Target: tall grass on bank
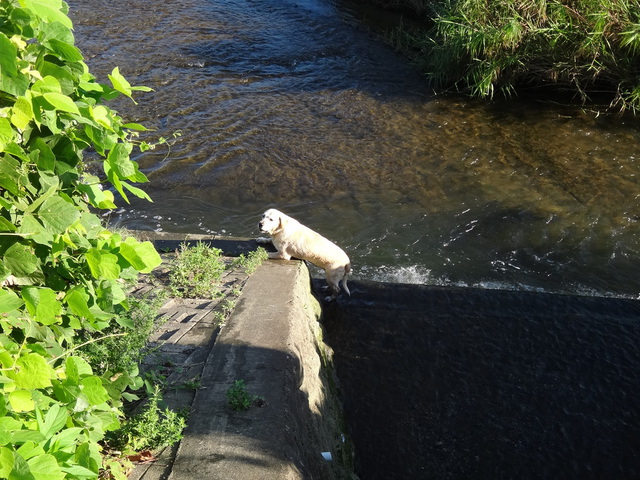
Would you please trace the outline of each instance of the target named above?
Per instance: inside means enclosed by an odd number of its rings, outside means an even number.
[[[497,90],[508,96],[523,86],[541,86],[550,85],[571,89],[584,103],[593,93],[607,93],[611,99],[611,109],[640,111],[640,0],[446,0],[431,2],[424,0],[431,6],[433,13],[433,24],[430,30],[420,32],[404,30],[393,35],[396,46],[410,53],[439,90],[453,88],[480,97],[492,97]]]

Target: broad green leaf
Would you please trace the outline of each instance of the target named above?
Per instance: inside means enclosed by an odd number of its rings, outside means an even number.
[[[110,150],[107,159],[113,169],[120,178],[121,179],[127,178],[135,174],[136,170],[134,163],[130,160],[129,156],[132,150],[132,145],[130,144],[118,143]]]
[[[75,114],[80,115],[79,110],[77,106],[70,97],[61,93],[44,93],[43,96],[46,101],[53,106],[58,110]]]
[[[9,94],[15,97],[23,96],[26,93],[30,83],[30,78],[26,75],[19,72],[16,76],[0,75],[0,90]]]
[[[37,444],[44,441],[45,437],[39,432],[40,431],[25,429],[13,431],[12,440],[13,444],[22,444],[26,442],[33,442]]]
[[[75,83],[76,77],[71,72],[69,67],[62,67],[47,61],[43,61],[39,70],[43,77],[50,76],[58,80],[60,85],[60,89],[59,93],[62,93],[66,95],[70,95],[76,92]]]
[[[81,318],[86,318],[90,320],[95,319],[88,305],[89,296],[82,285],[69,290],[64,299],[65,302],[68,306],[71,312]]]
[[[15,232],[16,230],[16,226],[4,217],[0,217],[0,232]]]
[[[115,281],[103,280],[97,290],[98,302],[99,306],[104,310],[111,310],[114,305],[120,304],[126,300],[126,295],[121,287]]]
[[[87,197],[92,206],[102,209],[115,209],[114,197],[112,192],[108,190],[104,190],[97,184],[82,184],[77,187],[80,191],[87,195]]]
[[[52,404],[42,420],[40,419],[41,415],[38,415],[38,428],[45,437],[50,437],[56,433],[65,426],[68,415],[67,411],[58,404]]]
[[[143,273],[148,273],[161,264],[162,260],[151,242],[145,242],[141,243],[129,236],[120,246],[120,254],[137,270]]]
[[[41,195],[37,198],[31,202],[30,206],[25,210],[25,214],[31,213],[37,209],[43,202],[57,193],[59,189],[59,183],[58,179],[54,177],[52,185]]]
[[[105,160],[103,163],[104,169],[108,179],[114,187],[126,202],[129,203],[128,197],[124,191],[122,183],[108,161]]]
[[[47,231],[45,227],[31,214],[27,214],[22,218],[22,222],[18,230],[24,237],[42,245],[50,245],[53,241],[53,235]]]
[[[0,447],[0,478],[8,478],[10,474],[14,467],[14,456],[13,451],[5,447]]]
[[[2,288],[0,291],[0,313],[6,313],[11,312],[21,307],[24,303],[20,297],[15,293],[11,290]]]
[[[136,123],[127,123],[122,126],[122,127],[126,129],[129,129],[139,131],[148,131],[148,129],[143,125]]]
[[[0,33],[0,75],[4,76],[13,77],[17,75],[17,64],[16,60],[17,56],[17,50],[15,46],[4,33]]]
[[[14,224],[5,218],[1,216],[0,217],[0,232],[15,232],[16,228]]]
[[[122,182],[123,187],[132,193],[139,198],[141,198],[149,201],[152,202],[151,198],[145,191],[126,182]]]
[[[7,373],[8,377],[13,379],[16,383],[17,388],[28,390],[48,387],[51,386],[51,378],[53,371],[42,356],[31,352],[30,354],[20,357],[16,362],[16,369]]]
[[[42,94],[51,93],[61,93],[62,89],[58,79],[52,76],[46,76],[39,80],[38,80],[32,85],[31,90],[34,92]]]
[[[51,233],[62,233],[80,217],[80,213],[76,207],[59,196],[54,196],[45,200],[38,212],[38,214],[43,223]]]
[[[131,97],[132,91],[130,83],[120,74],[118,66],[116,67],[108,77],[113,85],[114,89],[128,97]]]
[[[53,39],[49,41],[48,40],[47,44],[53,52],[63,59],[69,62],[78,62],[83,60],[83,56],[80,50],[76,47],[66,42],[55,39]]]
[[[36,480],[61,480],[65,478],[65,474],[61,470],[55,457],[49,454],[44,454],[32,458],[27,462],[29,466],[31,473]]]
[[[32,458],[38,455],[41,455],[45,453],[43,447],[35,442],[31,440],[26,442],[17,449],[17,452],[27,461]]]
[[[14,132],[9,120],[6,118],[0,117],[0,151],[4,151],[5,145],[12,141],[14,137]]]
[[[29,157],[26,153],[21,146],[14,142],[11,142],[5,145],[4,151],[28,163],[29,161]]]
[[[40,26],[41,41],[46,44],[48,42],[53,39],[72,44],[74,43],[74,38],[72,30],[68,27],[57,21],[46,23]]]
[[[8,480],[36,480],[31,473],[28,465],[26,461],[16,452],[14,452],[13,464],[13,468],[8,477]]]
[[[65,362],[65,368],[66,374],[68,379],[77,384],[79,383],[82,377],[94,375],[91,367],[87,361],[79,357],[69,356]]]
[[[36,138],[32,151],[38,152],[39,154],[36,162],[39,170],[53,172],[55,167],[55,155],[47,143],[41,138]]]
[[[20,243],[15,243],[6,250],[3,261],[6,268],[16,277],[26,277],[35,272],[39,266],[39,259],[34,253],[32,249],[27,246]]]
[[[81,379],[80,383],[83,393],[87,398],[91,405],[99,405],[105,402],[109,399],[109,395],[104,387],[100,378],[96,376],[89,376]]]
[[[98,105],[90,109],[91,115],[95,122],[101,126],[111,131],[114,131],[113,126],[113,120],[109,109],[102,105]]]
[[[63,1],[59,0],[22,0],[21,3],[24,7],[28,8],[32,11],[39,17],[49,22],[59,22],[69,28],[73,27],[71,20],[66,14],[67,10]]]
[[[73,427],[69,428],[66,428],[61,431],[52,438],[51,442],[51,446],[48,451],[52,453],[69,447],[75,445],[78,438],[83,432],[83,428],[77,427]]]
[[[9,393],[8,397],[9,403],[14,412],[25,412],[34,411],[35,405],[30,390],[17,390]]]
[[[114,280],[120,277],[121,268],[118,264],[118,257],[114,254],[96,249],[91,249],[86,254],[86,259],[92,274],[97,279],[110,279]]]
[[[43,288],[31,286],[27,286],[22,288],[21,292],[30,314],[39,322],[44,325],[50,325],[61,321],[62,307],[61,303],[57,300],[55,292],[49,288]]]
[[[34,118],[32,103],[24,97],[21,97],[17,99],[12,108],[11,123],[19,129],[24,130]]]
[[[4,425],[0,425],[0,446],[3,446],[8,444],[11,443],[12,437],[11,433],[9,431]],[[0,465],[0,478],[2,478],[2,468]],[[0,454],[0,464],[2,464],[2,458]],[[6,414],[6,409],[5,408],[5,413],[2,415]],[[4,402],[4,397],[3,400]]]
[[[67,466],[66,465],[61,467],[61,470],[70,476],[66,478],[83,479],[96,478],[98,477],[97,473],[79,465],[75,465]]]

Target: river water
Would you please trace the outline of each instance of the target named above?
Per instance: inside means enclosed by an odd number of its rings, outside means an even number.
[[[155,203],[135,201],[112,216],[112,221],[131,228],[241,236],[257,235],[257,219],[266,207],[278,207],[340,244],[352,258],[355,279],[585,294],[636,298],[639,292],[640,247],[638,243],[640,162],[638,121],[601,116],[555,103],[523,100],[487,104],[453,96],[433,96],[424,80],[406,61],[371,36],[347,6],[326,0],[181,0],[170,2],[86,0],[69,4],[78,42],[92,72],[102,81],[115,65],[132,83],[150,86],[155,92],[138,95],[138,106],[127,100],[113,105],[125,118],[155,129],[147,138],[167,137],[170,142],[136,158],[152,182],[146,186]]]

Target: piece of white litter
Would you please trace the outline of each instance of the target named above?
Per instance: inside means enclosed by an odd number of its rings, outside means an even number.
[[[332,456],[331,452],[321,452],[321,454],[324,460],[330,462],[328,461],[332,461]]]

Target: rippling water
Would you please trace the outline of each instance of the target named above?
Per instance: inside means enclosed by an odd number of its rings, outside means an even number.
[[[244,236],[257,235],[257,219],[264,208],[276,206],[343,245],[353,260],[356,278],[420,283],[447,284],[635,297],[640,293],[638,227],[639,159],[640,134],[637,121],[602,117],[550,103],[523,101],[487,104],[456,97],[431,96],[427,84],[406,61],[372,38],[351,15],[327,0],[203,0],[107,2],[69,2],[79,44],[91,69],[101,80],[117,65],[132,83],[148,85],[156,91],[138,96],[139,106],[122,100],[115,107],[127,118],[157,129],[154,135],[167,137],[179,130],[182,136],[137,159],[152,182],[146,187],[155,203],[136,202],[118,212],[112,220],[131,228]]]

